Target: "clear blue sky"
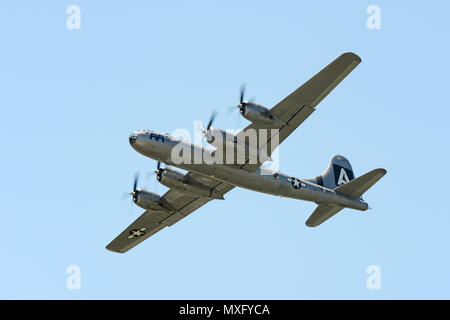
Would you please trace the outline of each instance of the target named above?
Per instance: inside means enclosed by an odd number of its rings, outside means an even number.
[[[0,298],[80,299],[103,298],[206,298],[265,298],[269,299],[326,298],[388,299],[393,298],[450,298],[449,121],[449,1],[183,1],[71,1],[3,1],[0,5],[0,108],[1,189],[0,214],[1,233]],[[270,196],[236,188],[226,195],[226,201],[213,201],[175,225],[164,230],[122,256],[108,251],[103,247],[143,212],[120,197],[131,189],[133,173],[154,171],[155,162],[138,154],[129,146],[128,135],[137,128],[171,132],[179,128],[193,129],[194,120],[207,120],[213,109],[220,111],[215,125],[228,129],[249,123],[235,112],[227,115],[228,107],[237,103],[239,86],[247,82],[248,97],[270,108],[339,55],[351,50],[362,57],[362,63],[319,105],[317,110],[280,148],[280,170],[300,177],[315,176],[322,172],[335,152],[348,157],[357,176],[377,167],[385,167],[389,173],[364,196],[373,209],[363,213],[347,209],[318,228],[307,228],[304,224],[315,204]],[[73,3],[81,8],[81,30],[66,29],[66,8]],[[66,267],[77,264],[81,269],[81,290],[66,289]],[[366,8],[373,3],[381,8],[381,30],[368,30]],[[381,267],[381,290],[367,290],[368,265]],[[151,179],[142,184],[162,194],[166,189]]]

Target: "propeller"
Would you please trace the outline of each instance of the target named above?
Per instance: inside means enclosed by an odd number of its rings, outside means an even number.
[[[240,89],[240,95],[239,102],[240,102],[237,106],[240,110],[241,111],[243,112],[247,103],[244,99],[245,94],[246,86],[247,85],[243,84]]]
[[[162,177],[163,169],[161,169],[161,163],[159,160],[157,163],[157,170],[154,171],[155,175],[156,174],[158,182],[159,181],[160,181]]]
[[[215,112],[214,110],[211,115],[210,120],[208,123],[207,130],[209,130],[211,126],[214,121],[217,114],[216,110]]]
[[[135,175],[133,187],[133,191],[129,194],[133,197],[133,200],[136,204],[138,198],[138,194],[139,192],[137,188],[137,186],[139,178],[139,173],[136,173]]]
[[[133,202],[136,203],[138,201],[139,193],[143,189],[138,189],[139,177],[139,172],[136,172],[134,178],[133,183],[133,187],[132,192],[123,193],[122,200],[123,201],[131,195],[132,199]],[[130,205],[130,208],[129,215],[131,215],[132,209],[132,205]],[[158,171],[160,168],[160,162],[159,161],[157,165]],[[150,174],[149,172],[146,177],[148,178]]]
[[[241,84],[240,93],[240,103],[242,104],[244,102],[244,98],[246,87],[246,86],[244,83],[242,86]]]
[[[217,115],[217,112],[214,110],[212,113],[206,129],[202,126],[200,127],[203,135],[207,142],[210,143],[211,138],[212,134],[210,129]]]
[[[207,126],[206,131],[205,128],[201,127],[202,133],[205,134],[207,130],[208,131],[211,127],[211,126],[215,119],[217,115],[217,112],[214,110],[211,115],[210,119]]]
[[[133,208],[132,204],[133,202],[136,203],[137,201],[139,191],[137,188],[138,181],[139,177],[139,173],[137,172],[135,175],[134,181],[133,184],[133,190],[134,191],[130,192],[123,193],[122,197],[122,201],[126,200],[126,198],[130,197],[131,194],[131,200],[130,204],[129,211],[128,215],[131,216],[132,214],[132,208]]]

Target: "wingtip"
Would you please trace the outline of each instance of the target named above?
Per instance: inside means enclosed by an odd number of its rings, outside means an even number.
[[[124,253],[124,251],[121,251],[114,249],[108,245],[104,247],[106,248],[104,249],[108,249],[106,250],[117,253]]]
[[[363,60],[356,54],[352,52],[347,52],[343,54],[343,56],[347,56],[351,57],[351,58],[359,63]]]
[[[316,227],[320,224],[314,223],[312,222],[308,219],[305,223],[306,226],[312,228]]]

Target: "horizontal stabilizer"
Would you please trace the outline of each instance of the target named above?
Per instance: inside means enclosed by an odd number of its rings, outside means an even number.
[[[338,187],[334,189],[335,192],[351,198],[356,198],[360,196],[376,183],[380,179],[386,174],[387,170],[379,168],[381,169],[375,169],[361,176]]]
[[[315,227],[319,225],[336,214],[344,208],[340,206],[336,206],[328,204],[320,204],[314,211],[308,219],[305,224],[309,227]]]

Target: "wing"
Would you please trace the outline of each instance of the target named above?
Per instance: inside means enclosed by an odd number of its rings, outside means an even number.
[[[285,123],[280,129],[278,133],[279,145],[307,118],[314,112],[316,106],[356,67],[361,61],[360,57],[353,53],[348,52],[343,54],[332,62],[322,70],[276,105],[269,111],[274,115]],[[258,168],[262,163],[252,164],[248,163],[248,155],[246,162],[241,168],[252,172]],[[277,134],[272,135],[268,134],[266,141],[257,143],[260,148],[267,143],[267,150],[271,150],[271,141]],[[253,123],[243,130],[245,131],[249,129],[267,129],[270,133],[270,127]]]
[[[152,235],[163,229],[164,227],[172,225],[196,210],[213,199],[192,196],[177,189],[172,188],[165,193],[162,198],[170,203],[176,210],[172,212],[151,211],[147,210],[137,219],[110,243],[106,247],[109,251],[123,253],[137,245]],[[223,194],[234,188],[234,186],[212,179],[208,178],[189,172],[187,175],[192,179],[202,183]]]

